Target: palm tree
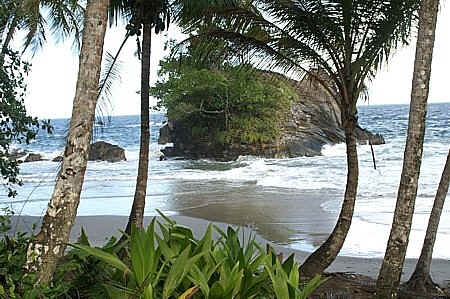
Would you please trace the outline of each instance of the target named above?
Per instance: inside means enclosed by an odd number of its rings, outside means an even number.
[[[79,63],[79,70],[71,120],[62,164],[57,179],[52,197],[42,223],[41,229],[35,240],[30,246],[28,252],[28,270],[37,273],[37,283],[45,283],[51,280],[58,259],[63,255],[76,214],[84,179],[87,162],[89,146],[94,121],[104,39],[107,20],[107,11],[109,0],[89,0],[87,6],[84,20],[84,27],[82,44]]]
[[[253,0],[233,9],[213,11],[202,20],[203,24],[209,24],[210,28],[207,32],[194,38],[201,39],[225,39],[235,46],[249,52],[254,61],[262,56],[262,66],[280,71],[300,74],[307,73],[321,84],[333,97],[340,107],[342,122],[346,137],[347,155],[347,182],[341,212],[333,231],[325,242],[307,258],[300,269],[302,275],[311,276],[324,271],[333,261],[341,249],[351,224],[357,192],[358,180],[358,163],[355,132],[357,124],[357,114],[356,103],[364,91],[366,79],[373,77],[379,66],[388,59],[393,49],[407,42],[418,5],[418,0],[402,1],[381,1],[373,0],[355,1],[347,0],[321,1],[315,0],[305,1],[283,0]],[[330,79],[326,81],[318,74],[317,68]],[[198,23],[190,24],[190,29],[195,30]]]
[[[438,0],[421,0],[419,23],[419,28],[416,47],[416,53],[413,76],[407,140],[404,155],[403,167],[393,222],[384,258],[377,282],[377,297],[382,298],[396,298],[407,248],[414,210],[415,200],[417,194],[418,182],[422,157],[427,103],[433,51],[435,36],[435,31],[439,2]]]
[[[127,30],[126,41],[130,35],[140,35],[142,30],[142,47],[139,47],[139,40],[138,43],[138,53],[141,57],[141,126],[140,149],[138,171],[134,198],[127,226],[125,232],[130,233],[133,222],[137,228],[142,229],[143,224],[148,175],[150,130],[149,125],[149,84],[151,45],[152,29],[157,34],[168,28],[171,18],[176,21],[183,22],[194,20],[200,16],[206,10],[215,7],[222,7],[231,5],[235,0],[221,0],[223,1],[211,0],[194,1],[186,0],[169,0],[147,1],[126,0],[126,1],[117,0],[111,3],[110,16],[110,20],[114,21],[119,16],[123,16],[128,21]]]
[[[110,19],[117,21],[117,17],[120,15],[126,18],[128,22],[127,28],[127,33],[124,43],[130,35],[140,36],[142,31],[142,47],[138,44],[138,53],[141,60],[141,126],[140,149],[138,171],[134,199],[127,226],[125,231],[130,234],[132,222],[137,228],[142,229],[143,225],[146,192],[147,188],[149,157],[149,144],[150,138],[149,115],[150,111],[149,100],[149,88],[151,44],[152,30],[158,33],[166,29],[169,24],[169,1],[165,0],[151,1],[140,1],[130,0],[128,1],[112,1],[110,9]]]
[[[414,272],[406,285],[407,285],[408,289],[421,293],[425,293],[428,291],[432,291],[436,290],[436,285],[431,278],[430,271],[433,249],[436,238],[439,223],[445,201],[449,187],[450,181],[450,149],[447,158],[441,178],[438,188],[430,216],[422,250]]]
[[[21,0],[19,1],[5,2],[5,6],[8,6],[9,10],[14,12],[9,17],[9,22],[3,25],[1,29],[7,32],[1,48],[0,59],[0,65],[3,65],[5,53],[14,37],[15,33],[19,28],[27,33],[23,47],[24,52],[30,45],[33,52],[39,49],[46,40],[47,36],[46,31],[47,22],[53,34],[59,38],[65,38],[69,36],[73,36],[76,43],[78,43],[81,36],[83,15],[84,10],[77,0],[43,0],[37,1]],[[47,10],[47,19],[42,14],[43,10]]]

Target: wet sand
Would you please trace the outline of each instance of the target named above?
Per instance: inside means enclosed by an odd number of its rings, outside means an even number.
[[[253,229],[265,239],[278,244],[288,244],[295,243],[302,249],[309,249],[322,243],[333,228],[336,220],[335,215],[324,212],[319,205],[332,198],[339,198],[343,197],[335,191],[313,190],[309,191],[284,188],[274,188],[258,186],[253,183],[241,184],[237,187],[227,182],[208,182],[205,188],[196,182],[187,182],[176,185],[172,191],[173,197],[168,200],[165,210],[173,211],[180,215],[249,227]]]
[[[121,216],[81,216],[77,218],[71,234],[71,241],[75,241],[79,235],[82,227],[84,227],[91,243],[96,246],[104,244],[112,235],[116,236],[120,236],[119,230],[124,228],[127,222],[127,217]],[[376,278],[381,264],[381,259],[375,258],[338,257],[332,265],[326,270],[330,272],[352,272],[366,275]],[[450,260],[434,259],[431,270],[433,279],[442,286],[447,286],[450,279]],[[199,218],[184,216],[172,216],[171,218],[180,224],[188,226],[192,229],[198,238],[202,235],[211,221]],[[307,257],[309,253],[304,251],[291,249],[285,246],[268,241],[261,234],[257,233],[256,238],[257,242],[263,246],[267,243],[271,244],[276,250],[282,252],[286,256],[295,253],[297,259],[300,263]],[[32,231],[33,224],[39,224],[40,219],[38,217],[26,216],[20,216],[13,219],[13,227],[21,231]],[[208,218],[221,217],[226,217],[236,224],[239,224],[238,217],[239,212],[229,214],[217,215],[217,209],[211,209],[210,211],[202,210]],[[416,259],[406,259],[402,280],[407,280],[414,269],[416,263]],[[305,209],[305,213],[309,214],[308,219],[320,219],[321,214],[315,215],[312,209]],[[214,221],[213,223],[222,229],[226,229],[227,224],[219,221]],[[325,226],[318,225],[315,221],[311,221],[310,225],[317,225],[318,229],[325,229]],[[246,236],[251,229],[245,225],[243,228]],[[236,207],[236,211],[245,212],[244,206]],[[144,222],[149,223],[153,217],[146,217]],[[260,227],[255,224],[256,230],[260,231]],[[292,213],[302,212],[292,210]],[[289,214],[285,217],[289,221]]]

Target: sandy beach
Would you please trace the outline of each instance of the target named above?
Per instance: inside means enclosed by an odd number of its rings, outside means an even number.
[[[121,216],[79,216],[72,230],[70,241],[75,241],[79,235],[82,227],[84,227],[91,243],[96,246],[104,244],[107,239],[113,235],[120,236],[119,230],[124,228],[127,222],[127,217]],[[352,272],[367,275],[376,279],[381,263],[381,259],[373,258],[363,258],[339,256],[331,266],[326,270],[330,272]],[[195,235],[199,237],[204,233],[209,223],[213,223],[222,229],[226,228],[227,224],[220,222],[185,216],[172,216],[171,218],[179,224],[188,226],[193,230]],[[441,259],[434,259],[431,270],[433,279],[442,286],[447,286],[450,281],[450,261]],[[256,233],[256,239],[263,247],[267,242],[278,251],[283,253],[285,257],[294,252],[296,257],[300,263],[307,257],[309,253],[301,250],[296,250],[268,241],[264,238],[260,234]],[[32,232],[33,224],[39,225],[40,217],[21,216],[13,218],[13,228],[22,231]],[[416,259],[406,259],[402,280],[408,279],[414,269],[416,263]],[[244,226],[243,229],[247,236],[250,228]],[[145,217],[146,225],[153,217]]]

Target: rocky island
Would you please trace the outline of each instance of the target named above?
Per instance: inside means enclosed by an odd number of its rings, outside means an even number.
[[[170,107],[168,111],[169,119],[167,124],[160,129],[159,144],[172,143],[174,145],[161,150],[168,157],[182,157],[188,159],[196,159],[207,158],[222,161],[236,160],[241,155],[252,155],[270,158],[289,158],[303,156],[315,156],[321,154],[322,147],[326,144],[335,144],[345,142],[345,137],[342,125],[340,108],[328,91],[316,81],[306,75],[300,82],[277,74],[264,72],[262,77],[266,80],[275,80],[284,82],[283,88],[289,88],[295,96],[290,96],[287,104],[283,110],[276,106],[271,113],[276,116],[277,121],[273,123],[276,131],[276,138],[263,142],[259,140],[255,142],[242,142],[242,140],[232,140],[228,142],[217,142],[212,129],[202,130],[203,134],[193,134],[193,130],[199,130],[192,127],[191,123],[178,119],[170,118]],[[356,134],[359,144],[365,144],[370,143],[374,145],[385,143],[384,138],[358,126]]]

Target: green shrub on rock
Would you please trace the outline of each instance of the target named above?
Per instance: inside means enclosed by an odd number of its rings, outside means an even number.
[[[186,140],[198,141],[202,138],[219,144],[260,144],[277,141],[280,137],[280,125],[282,124],[284,112],[290,107],[291,102],[297,100],[298,96],[292,88],[282,81],[279,75],[267,73],[244,65],[234,66],[225,64],[219,69],[213,69],[206,66],[197,67],[173,61],[162,63],[161,74],[164,79],[156,84],[151,90],[152,95],[160,100],[160,105],[166,107],[169,119],[178,123],[185,128],[191,128],[186,132]]]

